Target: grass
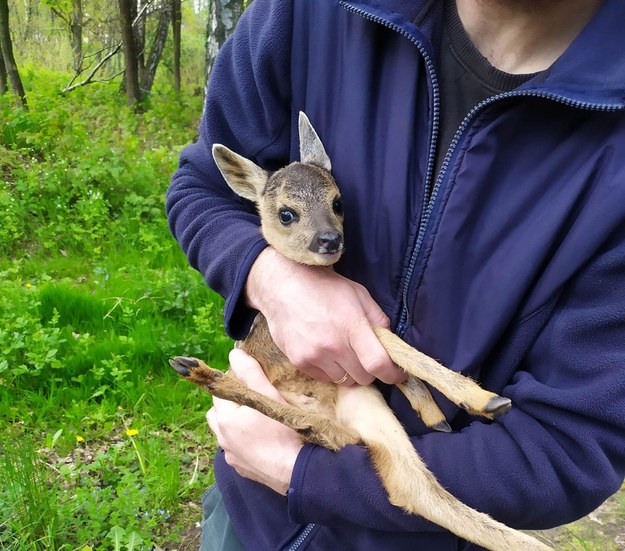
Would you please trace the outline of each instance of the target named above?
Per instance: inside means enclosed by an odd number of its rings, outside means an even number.
[[[7,96],[0,100],[0,338],[0,550],[148,549],[173,545],[200,518],[197,504],[204,489],[212,482],[211,458],[215,446],[203,420],[211,398],[179,378],[167,364],[168,357],[181,354],[201,355],[218,368],[225,368],[230,343],[222,331],[222,299],[207,289],[200,275],[191,269],[168,231],[164,213],[164,194],[182,146],[192,141],[202,98],[179,96],[162,86],[151,97],[149,110],[139,115],[127,109],[117,84],[94,84],[65,97],[57,93],[68,76],[27,69],[25,81],[29,94],[30,112],[16,110]]]

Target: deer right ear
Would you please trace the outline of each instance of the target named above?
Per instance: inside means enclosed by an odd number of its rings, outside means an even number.
[[[331,162],[319,137],[305,113],[300,111],[298,120],[298,124],[300,147],[300,162],[310,164],[326,169],[331,172]]]
[[[268,173],[251,161],[220,144],[214,144],[212,150],[213,157],[220,171],[230,188],[240,196],[253,202],[257,202],[258,198],[264,189],[268,178]]]

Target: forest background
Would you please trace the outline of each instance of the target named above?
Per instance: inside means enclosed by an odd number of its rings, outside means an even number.
[[[205,84],[216,53],[245,7],[241,0],[7,0],[0,3],[0,550],[198,549],[201,493],[213,482],[211,463],[215,445],[203,419],[211,398],[179,378],[167,364],[169,356],[193,354],[224,370],[231,343],[222,330],[222,300],[206,288],[202,277],[191,269],[169,232],[164,213],[164,194],[182,148],[194,139],[202,107]],[[625,500],[621,491],[594,514],[562,529],[541,535],[563,549],[625,549]]]
[[[217,49],[242,12],[242,1],[104,0],[0,0],[0,22],[3,65],[0,69],[0,500],[0,549],[196,549],[201,494],[212,482],[211,460],[215,447],[204,419],[211,398],[177,376],[166,361],[174,355],[193,354],[225,369],[230,342],[223,333],[221,299],[208,290],[201,276],[191,269],[169,231],[164,212],[164,194],[183,146],[193,141],[201,114],[206,76]],[[22,88],[14,86],[11,70],[17,70]],[[6,47],[7,30],[11,52]]]

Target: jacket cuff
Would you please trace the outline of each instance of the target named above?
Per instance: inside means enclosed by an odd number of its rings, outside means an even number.
[[[236,340],[241,340],[246,337],[258,312],[246,305],[245,296],[245,287],[249,273],[253,264],[259,255],[268,245],[264,239],[260,239],[259,241],[253,244],[239,270],[230,293],[226,299],[224,307],[224,323],[227,334],[232,338]]]
[[[303,524],[307,522],[304,518],[302,507],[302,499],[304,479],[308,462],[316,446],[311,444],[306,444],[301,450],[296,460],[287,495],[287,499],[289,520],[297,524]]]
[[[315,445],[304,445],[296,460],[287,497],[287,504],[289,519],[296,524],[306,524],[313,523],[328,526],[337,526],[341,523],[346,522],[377,530],[412,532],[441,532],[445,530],[420,516],[410,515],[403,510],[391,504],[376,472],[371,463],[370,457],[366,449],[357,445],[348,445],[336,453]]]

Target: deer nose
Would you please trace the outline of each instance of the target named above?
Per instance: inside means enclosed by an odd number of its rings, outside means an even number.
[[[332,254],[338,252],[342,244],[342,236],[340,233],[333,231],[328,231],[317,234],[316,239],[318,249],[320,253],[328,253]]]

